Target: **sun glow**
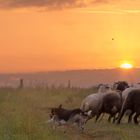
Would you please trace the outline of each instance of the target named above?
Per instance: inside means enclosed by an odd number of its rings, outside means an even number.
[[[129,69],[133,68],[133,65],[129,63],[122,63],[120,66],[120,68],[125,69]]]

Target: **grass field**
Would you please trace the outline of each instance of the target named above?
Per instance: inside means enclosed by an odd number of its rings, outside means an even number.
[[[48,118],[49,110],[46,109],[46,107],[54,107],[60,104],[64,104],[62,105],[67,108],[79,107],[81,102],[84,97],[91,93],[93,93],[97,90],[89,89],[70,89],[66,88],[52,89],[10,89],[6,89],[2,88],[4,89],[0,89],[0,140],[140,140],[140,127],[133,124],[127,124],[124,120],[121,125],[109,124],[106,119],[107,115],[100,123],[94,123],[94,120],[89,121],[86,126],[85,132],[82,134],[78,132],[76,128],[67,128],[61,127],[54,131],[52,129],[46,122]],[[64,129],[68,130],[64,133]]]

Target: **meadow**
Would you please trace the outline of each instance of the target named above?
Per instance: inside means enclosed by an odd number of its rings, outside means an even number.
[[[61,104],[66,108],[72,108],[79,107],[82,100],[89,94],[96,92],[96,89],[92,88],[91,89],[71,88],[34,88],[36,89],[31,88],[21,89],[5,88],[1,88],[0,91],[0,140],[139,140],[140,138],[140,132],[139,134],[140,127],[133,124],[127,124],[125,120],[119,125],[107,123],[107,114],[101,122],[94,123],[94,119],[90,120],[86,125],[84,133],[82,135],[76,128],[70,127],[61,127],[54,131],[52,129],[48,123],[46,123],[49,117],[49,112],[48,107],[55,107]],[[66,133],[63,131],[66,130]]]

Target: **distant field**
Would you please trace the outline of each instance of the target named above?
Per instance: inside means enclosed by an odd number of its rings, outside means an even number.
[[[81,102],[83,98],[89,94],[96,92],[96,89],[72,89],[64,88],[66,89],[61,88],[57,89],[12,89],[0,89],[0,140],[139,140],[140,138],[140,132],[139,134],[140,127],[133,124],[127,124],[124,120],[122,125],[109,124],[106,119],[106,115],[102,122],[98,123],[94,123],[94,120],[89,121],[86,126],[85,133],[81,134],[74,128],[66,128],[62,127],[54,131],[51,128],[46,122],[48,118],[48,110],[44,108],[49,107],[54,107],[60,104],[64,104],[62,105],[67,108],[79,107]],[[68,130],[64,133],[64,129]]]

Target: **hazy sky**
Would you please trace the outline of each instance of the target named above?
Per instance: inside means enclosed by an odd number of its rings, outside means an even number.
[[[118,67],[122,61],[128,61],[134,64],[134,66],[139,67],[140,65],[140,0],[0,0],[0,72],[32,72],[39,71],[58,70],[81,69],[107,68]]]

